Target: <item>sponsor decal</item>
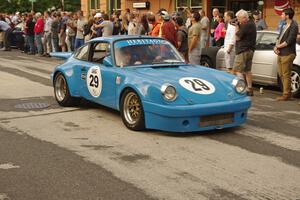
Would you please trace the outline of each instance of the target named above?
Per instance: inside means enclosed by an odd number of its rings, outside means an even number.
[[[97,66],[92,66],[88,71],[86,78],[86,82],[88,90],[91,95],[96,98],[100,96],[102,89],[102,78],[100,68]]]

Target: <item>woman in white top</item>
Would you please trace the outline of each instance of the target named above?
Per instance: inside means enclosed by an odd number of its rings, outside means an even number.
[[[129,21],[128,28],[128,35],[136,35],[137,33],[137,29],[138,31],[137,27],[136,16],[132,13],[130,13],[128,21]]]
[[[225,18],[225,22],[227,22],[227,27],[224,41],[225,59],[225,65],[228,72],[233,73],[232,69],[234,61],[235,55],[235,45],[236,41],[235,36],[235,24],[233,23],[234,13],[231,11],[227,11],[224,16]]]

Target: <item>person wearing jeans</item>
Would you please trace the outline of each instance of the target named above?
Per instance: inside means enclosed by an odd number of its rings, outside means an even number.
[[[36,21],[34,29],[35,37],[36,44],[37,44],[38,53],[41,57],[43,54],[43,45],[42,41],[44,30],[44,21],[41,13],[37,12],[35,16],[36,16],[37,21]]]
[[[77,14],[78,18],[77,25],[77,32],[75,42],[75,49],[76,49],[83,45],[84,43],[84,35],[83,35],[85,23],[86,25],[87,23],[84,18],[83,16],[83,12],[82,11],[78,11]]]

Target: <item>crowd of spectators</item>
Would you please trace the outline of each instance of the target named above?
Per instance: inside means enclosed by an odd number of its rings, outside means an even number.
[[[164,9],[160,9],[157,13],[150,12],[142,14],[126,9],[124,13],[118,11],[110,15],[104,12],[100,12],[92,11],[89,17],[83,16],[83,11],[73,12],[46,11],[42,13],[38,12],[7,14],[0,14],[1,27],[3,27],[0,34],[0,45],[5,50],[10,50],[10,36],[13,29],[17,27],[23,31],[25,36],[24,45],[22,45],[22,49],[25,53],[43,56],[49,56],[49,52],[68,51],[73,51],[91,38],[115,35],[147,35],[163,37],[170,41],[173,45],[179,49],[186,61],[189,61],[188,56],[189,52],[192,60],[195,58],[195,63],[199,63],[199,58],[196,58],[199,53],[201,53],[201,49],[210,46],[223,46],[227,24],[224,20],[223,14],[216,9],[213,10],[213,18],[210,20],[205,14],[205,10],[195,11],[188,9],[179,8],[178,12],[170,14]],[[267,28],[266,24],[261,18],[261,12],[255,11],[254,19],[258,21],[257,25],[258,30]],[[198,41],[194,34],[198,34],[200,40]]]

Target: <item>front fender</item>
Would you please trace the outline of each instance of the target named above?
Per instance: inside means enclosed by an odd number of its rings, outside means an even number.
[[[140,80],[138,82],[134,81],[128,81],[128,80],[124,82],[121,87],[117,88],[117,93],[116,97],[117,99],[117,108],[119,111],[120,103],[122,95],[126,89],[131,89],[135,91],[139,96],[142,102],[145,101],[163,105],[186,105],[187,103],[184,98],[182,98],[179,94],[175,101],[171,102],[165,100],[162,95],[160,89],[162,85],[162,84],[155,83],[150,81]]]

